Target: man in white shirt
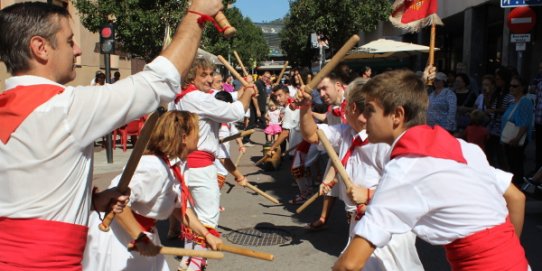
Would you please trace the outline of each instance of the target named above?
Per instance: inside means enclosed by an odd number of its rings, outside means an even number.
[[[203,225],[207,227],[211,233],[217,233],[215,229],[218,225],[220,202],[220,194],[217,179],[217,170],[214,163],[219,150],[219,130],[222,123],[234,122],[242,119],[256,90],[252,88],[240,89],[241,94],[236,102],[230,103],[216,99],[212,89],[213,77],[215,66],[209,59],[203,57],[195,59],[186,78],[186,83],[182,91],[170,105],[170,109],[188,111],[199,115],[199,137],[197,150],[188,155],[186,163],[185,178],[194,200],[193,208]],[[205,249],[205,241],[199,241],[202,237],[190,232],[185,232],[185,248],[196,249]],[[197,257],[185,257],[181,263],[182,267],[188,270],[197,270],[206,265],[206,259]]]
[[[0,229],[0,270],[27,270],[41,268],[52,270],[80,270],[82,256],[86,241],[88,220],[91,209],[106,210],[111,199],[118,201],[113,210],[121,212],[128,198],[110,189],[92,196],[93,141],[97,138],[157,108],[159,104],[173,99],[180,85],[180,77],[185,75],[198,48],[204,26],[197,23],[199,16],[190,12],[184,17],[170,46],[141,72],[113,85],[77,87],[67,87],[63,85],[75,79],[75,58],[81,54],[80,48],[74,41],[68,11],[62,7],[36,2],[27,2],[13,5],[0,11],[0,57],[13,77],[6,80],[6,91],[0,95],[0,156]],[[213,16],[222,8],[220,0],[193,0],[190,10]]]

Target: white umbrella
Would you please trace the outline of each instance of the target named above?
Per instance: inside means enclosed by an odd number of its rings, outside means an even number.
[[[386,57],[395,56],[393,57],[407,56],[413,53],[427,53],[430,47],[417,44],[402,42],[393,40],[383,39],[379,39],[374,41],[373,41],[352,50],[344,59],[345,60],[355,59],[372,58],[382,58]],[[439,50],[436,47],[435,50]]]

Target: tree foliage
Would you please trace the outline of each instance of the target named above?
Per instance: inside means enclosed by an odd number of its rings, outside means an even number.
[[[238,9],[234,7],[225,11],[225,14],[231,25],[237,29],[237,33],[232,39],[224,39],[215,28],[210,27],[206,28],[202,44],[204,49],[217,55],[221,55],[227,58],[229,52],[232,56],[232,62],[236,63],[233,54],[233,50],[237,51],[243,63],[247,68],[254,67],[257,62],[266,59],[269,53],[269,48],[263,36],[262,30],[254,24],[248,17],[244,17]]]
[[[148,62],[157,56],[161,52],[165,30],[168,25],[174,31],[186,12],[188,1],[168,0],[149,1],[145,0],[75,0],[74,5],[78,9],[83,25],[92,32],[98,32],[101,26],[113,18],[116,25],[116,40],[124,52],[134,57],[139,57]],[[267,55],[269,50],[266,44],[261,31],[248,18],[244,18],[237,8],[226,9],[225,13],[231,23],[237,30],[237,35],[233,38],[228,40],[223,38],[211,25],[207,26],[202,39],[202,48],[214,54],[228,55],[229,50],[237,50],[243,59],[246,66],[255,61],[263,60]],[[233,2],[224,0],[224,5]]]
[[[352,34],[357,34],[361,31],[370,31],[374,30],[379,21],[385,20],[391,12],[390,1],[374,0],[328,0],[324,1],[316,0],[292,0],[290,3],[290,10],[284,20],[284,27],[280,34],[281,40],[281,47],[287,53],[288,57],[293,64],[309,66],[312,59],[318,52],[310,47],[310,33],[320,33],[329,38],[329,45],[332,52],[336,52]]]

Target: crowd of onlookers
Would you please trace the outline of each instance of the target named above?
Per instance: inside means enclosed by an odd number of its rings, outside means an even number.
[[[487,74],[479,78],[480,88],[476,87],[478,81],[464,73],[437,73],[433,86],[429,88],[429,99],[427,120],[429,125],[440,125],[454,135],[476,144],[485,151],[490,164],[498,168],[512,172],[516,183],[520,184],[525,175],[524,168],[526,146],[533,141],[539,149],[536,153],[536,168],[542,166],[540,150],[542,128],[539,128],[542,123],[542,63],[540,63],[538,75],[529,82],[514,69],[503,67],[498,68],[493,74]]]
[[[464,73],[446,72],[438,72],[435,79],[428,88],[429,99],[427,113],[427,121],[429,125],[439,125],[457,137],[476,144],[484,150],[491,165],[513,173],[515,182],[519,184],[525,176],[524,167],[526,146],[533,141],[538,148],[536,152],[536,168],[542,167],[542,144],[542,62],[537,75],[534,79],[528,81],[513,68],[500,67],[492,74],[487,74],[479,78],[474,78]],[[267,141],[272,141],[280,131],[280,107],[269,98],[272,87],[280,83],[288,86],[291,97],[295,97],[297,90],[304,84],[308,83],[314,75],[308,68],[295,68],[287,71],[278,83],[278,74],[266,71],[259,76],[255,75],[249,79],[254,80],[259,94],[246,116],[243,125],[245,129],[258,128],[265,129]],[[358,76],[368,81],[373,73],[371,67],[365,67],[356,73],[344,64],[337,69],[346,85]],[[217,73],[215,88],[233,93],[242,85],[230,75],[225,79]],[[324,113],[328,107],[322,100],[318,91],[313,91],[313,111]],[[250,146],[250,137],[245,137],[242,141]]]

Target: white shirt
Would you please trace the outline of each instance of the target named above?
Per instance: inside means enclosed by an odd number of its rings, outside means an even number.
[[[269,124],[276,124],[280,125],[280,117],[281,111],[278,109],[277,109],[273,111],[269,110],[267,112],[268,115],[270,120],[269,119]]]
[[[289,130],[289,146],[292,147],[300,143],[303,139],[301,135],[299,126],[300,122],[300,109],[293,110],[288,106],[283,107],[283,117],[282,128]],[[296,150],[292,150],[291,154],[292,153]]]
[[[123,79],[112,85],[68,87],[61,93],[35,109],[14,132],[6,145],[0,143],[0,217],[21,218],[34,218],[86,225],[91,208],[92,162],[94,140],[129,122],[155,110],[160,103],[172,100],[179,89],[180,76],[173,64],[164,57],[158,57],[141,72]],[[19,85],[58,84],[44,78],[33,76],[15,76],[6,80],[6,89],[11,89]]]
[[[392,160],[386,164],[381,181],[364,217],[355,227],[355,233],[365,238],[378,247],[385,246],[393,234],[407,232],[411,230],[421,238],[434,245],[444,245],[484,229],[503,223],[508,213],[505,200],[503,195],[510,183],[512,175],[494,168],[489,165],[483,152],[478,146],[459,139],[463,154],[468,164],[459,163],[451,160],[428,157],[400,157]]]
[[[354,184],[368,188],[375,189],[378,184],[386,162],[389,158],[389,145],[385,144],[367,144],[363,146],[354,148],[347,162],[345,170]],[[349,125],[344,124],[334,125],[321,124],[317,126],[326,136],[329,140],[331,144],[335,149],[339,149],[339,153],[338,157],[342,160],[349,148],[351,147],[354,136],[359,135],[362,140],[366,140],[367,136],[366,129],[357,134]],[[345,202],[345,208],[348,213],[356,210],[356,205],[347,195],[346,188],[339,174],[337,172],[339,194],[339,198]],[[324,149],[321,142],[318,148]]]
[[[197,149],[200,151],[204,151],[213,154],[216,158],[219,145],[218,137],[218,133],[221,123],[235,122],[243,119],[245,113],[244,110],[243,105],[239,100],[233,103],[229,103],[218,100],[213,95],[205,93],[201,91],[194,91],[187,94],[175,105],[175,109],[180,110],[188,111],[199,115],[199,137]]]

